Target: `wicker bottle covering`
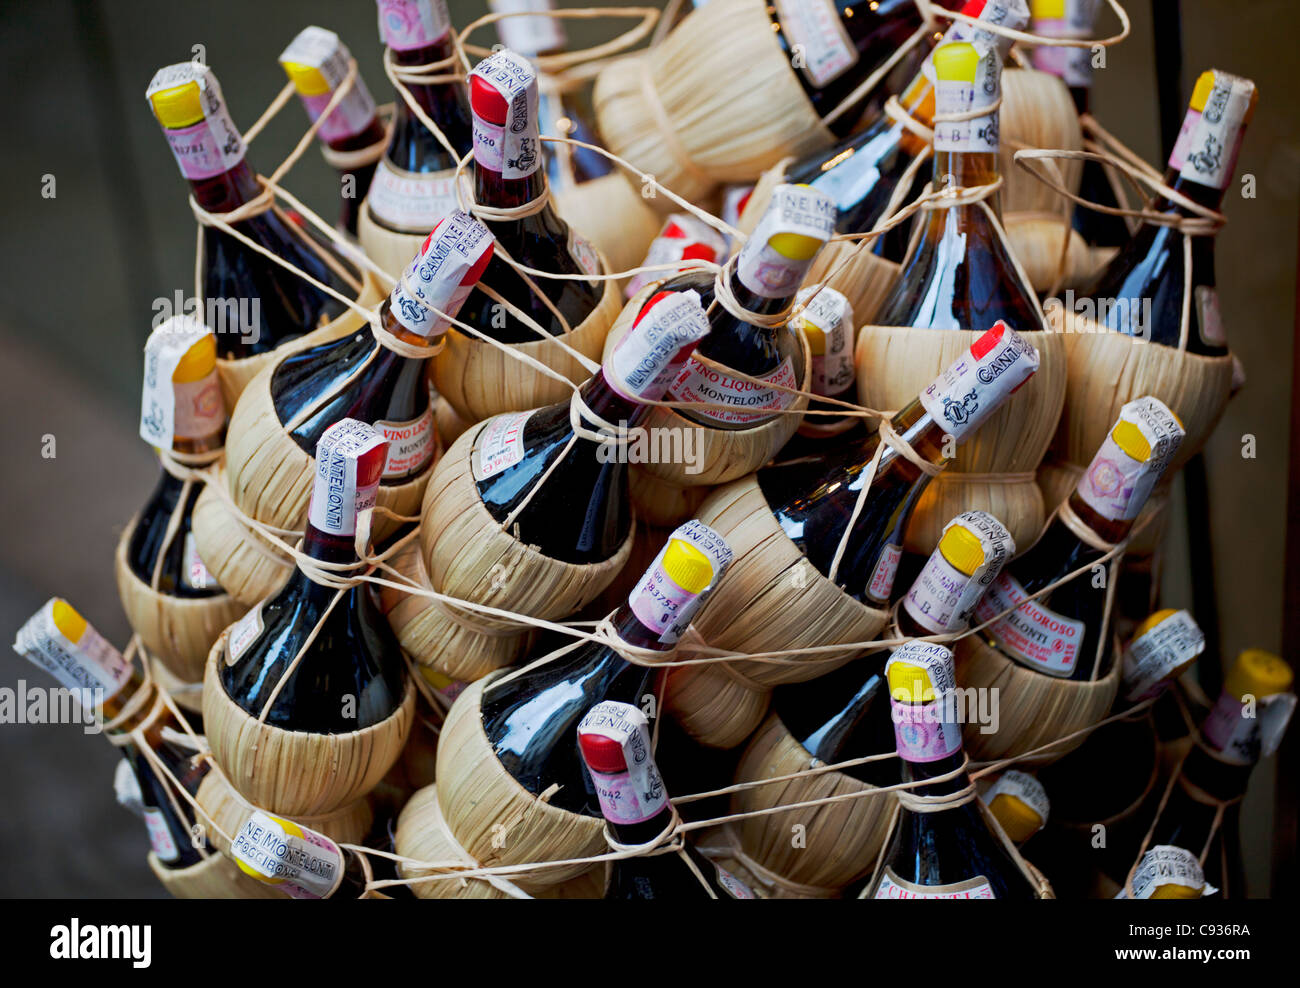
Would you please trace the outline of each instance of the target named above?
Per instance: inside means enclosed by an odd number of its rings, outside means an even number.
[[[282,587],[294,570],[294,563],[248,528],[242,519],[236,516],[210,485],[205,485],[196,501],[192,516],[192,528],[200,555],[209,569],[228,592],[247,608],[271,595]],[[224,464],[218,464],[211,484],[226,484]],[[233,589],[227,581],[239,581]]]
[[[194,682],[185,682],[178,678],[158,658],[149,656],[151,674],[160,689],[165,691],[186,716],[195,715],[202,717],[202,678]],[[195,719],[190,717],[191,724],[196,724]]]
[[[434,402],[434,410],[435,422],[443,449],[449,448],[456,439],[473,424],[461,418],[448,402],[439,395]],[[432,386],[432,373],[430,373],[430,383]]]
[[[1058,759],[1084,742],[1083,735],[1041,753],[1025,757],[1024,753],[1094,725],[1106,718],[1120,686],[1121,648],[1117,639],[1114,643],[1111,669],[1096,681],[1074,681],[1041,674],[1014,661],[979,635],[969,635],[955,642],[956,679],[962,689],[992,690],[999,704],[998,730],[984,734],[980,724],[969,722],[963,728],[963,745],[973,760],[989,761],[1013,757],[1028,765],[1045,765]]]
[[[363,203],[358,213],[358,240],[368,258],[394,279],[398,279],[419,251],[428,233],[417,234],[394,231],[378,224],[372,216],[367,198]]]
[[[882,847],[896,799],[889,793],[743,819],[735,824],[744,854],[798,893],[809,894],[802,887],[820,888],[827,897],[869,873]],[[801,772],[818,764],[790,733],[777,714],[772,712],[751,740],[737,767],[736,782],[749,782]],[[781,805],[865,791],[874,788],[842,772],[829,772],[741,791],[732,796],[731,813],[756,811]],[[802,842],[793,841],[795,825],[803,825]]]
[[[692,13],[658,45],[644,54],[612,61],[597,77],[593,97],[598,126],[607,147],[686,199],[699,201],[719,182],[752,181],[783,157],[803,154],[832,143],[832,134],[821,122],[775,36],[763,0],[716,0]],[[654,202],[667,208],[666,197]]]
[[[1125,560],[1148,557],[1156,553],[1163,542],[1169,519],[1170,487],[1172,479],[1167,472],[1149,496],[1134,525],[1132,537],[1125,550]],[[1041,464],[1037,476],[1039,486],[1043,494],[1045,504],[1053,507],[1062,503],[1073,493],[1085,467],[1049,459]]]
[[[479,680],[467,688],[452,706],[440,737],[436,773],[437,801],[451,834],[473,861],[487,867],[586,857],[605,852],[603,820],[555,808],[527,791],[502,767],[483,730],[481,701],[487,680]],[[585,864],[539,870],[513,881],[531,895],[587,873],[592,866]]]
[[[450,596],[547,620],[566,617],[593,601],[618,574],[632,550],[632,531],[614,556],[600,563],[576,564],[549,557],[505,532],[484,506],[471,471],[472,453],[481,425],[463,434],[436,467],[425,496],[420,533],[422,559],[430,588]],[[532,635],[529,626],[414,596],[390,611],[390,622],[406,650],[417,661],[455,679],[470,680],[515,661],[526,648]]]
[[[147,857],[149,867],[168,893],[177,899],[284,899],[284,893],[241,872],[234,862],[221,854],[211,854],[196,864],[180,869],[167,868],[151,850]]]
[[[872,640],[887,622],[888,612],[859,603],[821,574],[781,530],[753,475],[719,488],[703,504],[697,517],[724,538],[734,553],[733,563],[692,625],[706,643],[736,652],[756,653]],[[830,671],[859,654],[857,649],[804,656],[796,664],[740,660],[675,668],[668,678],[667,705],[688,733],[702,743],[725,748],[740,743],[761,721],[770,688],[780,683],[804,681]]]
[[[650,201],[616,168],[608,174],[580,183],[553,190],[552,195],[558,214],[583,236],[590,240],[607,261],[611,272],[625,271],[641,265],[651,244],[661,227],[661,219],[651,207]],[[615,284],[621,288],[625,278]]]
[[[638,518],[664,529],[670,530],[694,517],[699,507],[715,487],[711,485],[683,487],[668,482],[646,471],[638,464],[631,464],[629,471],[629,495]]]
[[[208,743],[231,783],[248,801],[276,815],[320,817],[364,797],[382,778],[400,755],[415,713],[415,687],[408,681],[401,706],[387,719],[362,730],[332,735],[287,730],[260,722],[228,697],[218,674],[218,662],[224,661],[227,633],[223,633],[209,655],[203,690],[203,713]]]
[[[576,384],[586,380],[591,372],[562,348],[545,339],[510,345],[503,349],[463,333],[453,327],[445,335],[445,349],[433,360],[434,387],[464,421],[476,423],[497,414],[530,410],[560,401],[571,395],[571,387],[538,371],[511,355],[520,352],[542,362]],[[613,280],[606,281],[599,304],[563,339],[567,345],[592,360],[599,360],[607,333],[621,306],[621,294]],[[613,270],[601,255],[601,272]]]
[[[905,549],[929,557],[947,521],[965,510],[987,511],[1006,525],[1018,546],[1029,547],[1039,535],[1045,518],[1044,504],[1033,473],[1050,444],[1065,396],[1066,359],[1064,342],[1054,333],[1034,332],[1027,337],[1040,352],[1040,369],[959,447],[945,471],[930,481],[914,512],[906,534]],[[867,325],[861,328],[856,352],[858,399],[867,408],[901,409],[932,382],[981,335],[978,330],[937,330]]]
[[[162,593],[154,589],[131,570],[126,557],[128,545],[138,519],[132,519],[120,538],[115,555],[115,577],[122,606],[132,630],[139,636],[147,652],[163,665],[182,683],[200,683],[209,650],[221,631],[240,617],[247,609],[227,593],[206,597],[187,598]]]

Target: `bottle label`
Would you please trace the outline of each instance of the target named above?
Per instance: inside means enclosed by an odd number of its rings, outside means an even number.
[[[916,884],[901,878],[891,868],[885,867],[873,898],[878,899],[994,899],[995,896],[986,878],[981,875],[953,884],[928,886]]]
[[[113,697],[131,678],[132,667],[119,652],[87,623],[79,641],[74,643],[64,636],[55,623],[53,614],[54,602],[52,598],[18,630],[14,644],[15,650],[36,665],[46,670],[64,687],[73,691],[102,689],[104,697]]]
[[[1218,890],[1207,884],[1198,860],[1191,852],[1172,845],[1156,845],[1144,854],[1132,880],[1135,899],[1149,899],[1160,887],[1173,884],[1202,890],[1202,897],[1212,894]],[[1122,888],[1115,898],[1127,898],[1127,890]]]
[[[532,175],[540,166],[538,130],[538,90],[535,70],[528,62],[506,48],[495,52],[476,66],[472,75],[491,84],[509,106],[505,125],[492,124],[477,114],[473,114],[473,151],[476,163],[488,170],[501,173],[504,180],[520,180]]]
[[[124,808],[135,815],[143,817],[145,809],[142,792],[136,772],[131,762],[125,757],[118,761],[114,776],[114,789],[117,802]]]
[[[230,854],[242,871],[260,881],[275,886],[295,899],[317,899],[329,896],[341,882],[344,868],[342,852],[336,843],[323,835],[289,821],[254,810],[231,843]]]
[[[1155,695],[1166,680],[1177,670],[1187,665],[1205,650],[1206,640],[1202,631],[1187,611],[1180,610],[1161,621],[1130,642],[1122,654],[1124,690],[1127,699],[1135,702]]]
[[[1202,726],[1201,733],[1204,740],[1226,760],[1241,765],[1251,765],[1275,752],[1288,725],[1297,703],[1297,697],[1291,693],[1282,693],[1256,698],[1252,708],[1233,695],[1224,692],[1219,698]]]
[[[902,550],[900,545],[887,544],[883,547],[872,576],[867,586],[867,594],[879,601],[887,601],[892,591],[899,563],[902,557]]]
[[[1173,413],[1157,399],[1145,397],[1128,403],[1122,407],[1119,423],[1108,433],[1101,447],[1078,482],[1076,491],[1089,506],[1105,518],[1116,521],[1135,519],[1177,450],[1185,433]],[[1149,447],[1149,454],[1145,460],[1139,461],[1120,448],[1113,435],[1125,424],[1136,427]]]
[[[1006,795],[1019,801],[1028,806],[1044,823],[1049,819],[1050,804],[1044,785],[1032,775],[1018,770],[1004,771],[982,797],[986,806],[991,806],[998,795]]]
[[[616,824],[633,824],[646,822],[662,812],[668,804],[668,798],[652,753],[648,719],[640,709],[627,703],[606,700],[595,704],[583,718],[578,727],[579,743],[586,759],[586,739],[597,737],[609,739],[617,744],[622,753],[623,771],[610,773],[589,769],[604,818]]]
[[[435,446],[434,439],[435,435],[432,408],[427,408],[420,416],[408,422],[379,421],[373,425],[388,442],[388,455],[383,474],[384,480],[402,477],[421,472],[431,461]]]
[[[742,899],[753,899],[757,898],[754,892],[746,885],[720,865],[714,864],[718,884],[733,898]]]
[[[262,614],[263,602],[259,602],[232,626],[227,641],[227,665],[234,665],[239,659],[261,635],[264,629]]]
[[[681,587],[666,574],[663,564],[667,541],[629,596],[629,605],[639,621],[647,628],[658,634],[658,641],[665,644],[675,644],[689,625],[713,586],[717,583],[732,561],[733,553],[721,535],[697,520],[691,520],[675,529],[668,541],[679,540],[690,545],[705,555],[712,564],[714,575],[709,587],[695,594]]]
[[[956,359],[919,397],[924,407],[934,421],[944,426],[958,442],[971,433],[1004,401],[1038,369],[1040,358],[1037,349],[1024,337],[1000,321],[989,330],[978,337],[967,352]]]
[[[1093,81],[1092,54],[1089,49],[1083,48],[1052,46],[1043,45],[1034,49],[1033,64],[1035,69],[1060,77],[1067,87],[1074,88],[1090,88]],[[1035,27],[1042,35],[1057,36],[1045,29],[1047,22],[1036,22]]]
[[[489,420],[480,431],[476,439],[471,461],[472,473],[476,481],[483,481],[517,464],[523,459],[525,451],[523,436],[525,424],[533,413],[529,411],[499,415]]]
[[[1169,162],[1170,167],[1178,171],[1180,177],[1216,189],[1225,189],[1235,173],[1236,162],[1244,135],[1245,125],[1253,104],[1255,89],[1253,82],[1214,69],[1211,86],[1198,82]]]
[[[792,327],[802,330],[811,342],[817,336],[820,345],[812,346],[811,391],[824,396],[835,396],[845,391],[853,384],[855,377],[853,346],[855,323],[851,304],[843,294],[828,286],[809,286],[799,290],[796,302],[796,314],[791,320]]]
[[[224,403],[215,366],[213,371],[199,381],[187,382],[172,382],[175,412],[174,427],[174,436],[192,439],[204,438],[220,432],[224,425]]]
[[[719,263],[727,251],[726,241],[716,230],[688,214],[678,213],[670,215],[661,231],[652,242],[642,263],[646,267],[678,263],[688,259]],[[630,279],[625,289],[625,296],[630,299],[652,282],[673,275],[673,270],[639,272]]]
[[[687,290],[665,294],[650,301],[607,358],[603,370],[605,380],[618,393],[632,401],[659,400],[682,370],[695,343],[709,332],[709,323],[698,292]]]
[[[170,449],[176,436],[194,439],[204,438],[219,432],[224,424],[224,408],[214,361],[211,372],[193,382],[174,382],[173,375],[188,351],[212,334],[212,330],[191,316],[181,315],[169,318],[152,331],[146,344],[141,408],[140,435],[149,444],[160,449]]]
[[[494,239],[485,225],[464,211],[454,208],[440,218],[390,295],[390,311],[404,328],[427,339],[442,335],[450,325],[446,317],[454,318],[475,287],[477,271],[481,271],[493,249]]]
[[[1084,622],[1066,617],[1045,606],[1040,599],[1030,600],[1022,585],[1010,573],[1002,572],[976,606],[976,615],[981,624],[1012,606],[1017,607],[1011,614],[986,629],[1004,651],[1042,673],[1063,678],[1070,676],[1078,660],[1086,629]]]
[[[146,825],[151,847],[156,856],[165,863],[176,862],[180,856],[179,851],[170,831],[165,817],[160,809],[145,806],[142,815]]]
[[[193,531],[186,533],[183,546],[183,558],[181,574],[182,583],[191,590],[221,590],[219,584],[199,555]]]
[[[1218,293],[1214,287],[1198,286],[1193,290],[1197,309],[1200,337],[1205,344],[1215,347],[1226,347],[1227,342],[1222,320]]]
[[[374,507],[383,467],[370,471],[368,461],[372,454],[386,445],[384,437],[373,427],[353,419],[345,419],[328,428],[317,445],[316,476],[309,511],[309,523],[321,532],[349,537],[355,534],[358,516]]]
[[[414,173],[399,169],[385,158],[381,158],[376,168],[366,199],[369,209],[376,220],[397,231],[424,235],[434,228],[439,221],[459,207],[455,184],[456,169],[432,172]]]
[[[997,153],[999,149],[999,115],[996,109],[966,120],[940,120],[942,114],[961,114],[994,107],[1000,94],[1001,61],[991,40],[973,36],[970,42],[980,55],[973,82],[954,80],[938,80],[935,84],[934,150],[938,151],[972,153]]]
[[[603,266],[599,254],[593,244],[570,226],[567,243],[568,251],[570,255],[584,272],[593,276],[601,274]],[[591,281],[592,286],[599,286],[601,282]]]
[[[242,137],[231,118],[216,78],[207,67],[192,61],[168,66],[158,70],[146,90],[146,99],[151,98],[155,93],[193,83],[201,90],[201,102],[204,119],[192,125],[177,129],[164,128],[165,135],[182,174],[189,180],[203,180],[219,175],[235,167],[245,158],[245,147]]]
[[[451,27],[451,21],[445,0],[377,0],[380,35],[385,44],[395,51],[406,51],[429,46],[446,37]]]
[[[792,406],[798,395],[764,386],[769,383],[792,389],[799,387],[791,359],[787,356],[776,369],[765,375],[753,375],[754,381],[733,378],[721,367],[707,366],[692,356],[668,389],[669,396],[677,400],[731,405],[748,411],[733,411],[713,409],[692,409],[693,414],[721,423],[734,424],[754,423],[767,418],[761,410],[783,409]]]
[[[668,804],[667,796],[657,772],[653,772],[653,781],[649,784],[638,784],[629,773],[607,774],[591,771],[591,776],[603,815],[608,821],[619,824],[636,824],[652,819]]]
[[[776,0],[775,4],[779,21],[788,42],[793,63],[801,68],[808,82],[815,88],[821,88],[840,76],[859,61],[859,53],[843,25],[835,3],[831,0]]]
[[[489,0],[490,9],[496,13],[513,13],[534,12],[539,16],[507,17],[495,23],[502,42],[506,47],[527,55],[531,55],[563,49],[568,45],[562,22],[557,18],[544,15],[554,8],[550,0]]]
[[[894,726],[897,754],[905,761],[917,763],[933,762],[950,756],[960,751],[962,746],[961,727],[950,714],[951,701],[942,698],[930,703],[915,704],[896,701],[891,698],[891,715]]]
[[[783,235],[806,237],[825,242],[833,235],[837,214],[836,206],[827,195],[812,187],[787,183],[778,185],[762,218],[741,249],[736,262],[736,274],[740,281],[750,292],[767,299],[783,299],[794,296],[814,258],[796,259],[788,258],[771,246],[771,241]]]
[[[316,69],[328,85],[328,91],[310,95],[298,93],[311,121],[316,122],[349,71],[350,52],[335,33],[315,26],[304,29],[279,56],[280,63],[309,66]],[[317,131],[321,140],[332,142],[355,136],[365,130],[375,118],[377,106],[358,72],[349,89]]]
[[[903,606],[907,613],[926,630],[937,634],[958,630],[965,626],[975,606],[1000,573],[1004,564],[1015,552],[1014,542],[1008,530],[992,515],[981,511],[968,511],[954,518],[942,529],[945,534],[956,524],[979,539],[984,561],[969,575],[952,566],[938,549],[932,553],[904,599]]]

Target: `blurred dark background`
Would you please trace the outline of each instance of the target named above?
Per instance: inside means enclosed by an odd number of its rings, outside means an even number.
[[[9,635],[52,594],[68,597],[111,640],[124,644],[129,634],[113,586],[112,555],[120,530],[145,499],[158,473],[151,452],[136,435],[141,351],[158,297],[192,291],[195,235],[184,184],[145,101],[144,88],[157,67],[193,58],[199,44],[219,79],[236,123],[247,129],[285,83],[275,57],[302,27],[313,23],[335,30],[349,45],[379,103],[389,100],[372,0],[227,0],[223,4],[152,0],[4,2],[0,2],[0,64],[6,66],[0,125],[6,140],[0,175],[4,221],[0,226],[0,411],[8,451],[0,503],[0,634]],[[1300,162],[1300,120],[1293,97],[1293,40],[1300,32],[1300,6],[1292,0],[1183,0],[1183,88],[1211,65],[1255,78],[1262,95],[1238,168],[1257,179],[1257,199],[1229,194],[1218,252],[1220,293],[1226,328],[1250,378],[1207,449],[1212,512],[1210,529],[1195,536],[1213,542],[1225,657],[1251,645],[1282,651],[1283,555]],[[161,896],[144,860],[147,844],[142,825],[113,802],[113,749],[73,725],[0,727],[0,789],[7,806],[0,818],[0,896]],[[1129,0],[1134,36],[1111,51],[1096,79],[1094,111],[1108,128],[1147,159],[1161,165],[1150,0]],[[1274,764],[1259,769],[1242,815],[1252,895],[1268,895],[1274,814]],[[307,119],[297,103],[287,106],[248,151],[253,166],[268,174],[301,136]],[[296,166],[284,184],[332,222],[337,179],[313,149]],[[1185,527],[1179,507],[1170,548],[1167,606],[1190,605]],[[7,650],[0,658],[0,688],[44,676]],[[569,22],[573,44],[610,37],[631,22]],[[486,0],[449,0],[457,27],[486,11]],[[1257,458],[1241,457],[1246,435],[1256,437]],[[40,455],[46,435],[55,436],[56,457]],[[48,175],[55,180],[55,197],[41,196]],[[489,45],[496,40],[490,27],[473,40]]]

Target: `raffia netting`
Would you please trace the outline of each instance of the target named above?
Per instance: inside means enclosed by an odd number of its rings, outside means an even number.
[[[258,881],[241,871],[234,862],[222,854],[211,854],[197,863],[184,868],[170,869],[151,851],[146,858],[151,871],[169,894],[178,899],[284,899],[284,894],[271,885]]]
[[[195,715],[202,717],[202,681],[201,676],[196,682],[185,682],[178,678],[157,658],[149,657],[149,671],[155,681],[188,716]],[[191,718],[192,724],[195,718]]]
[[[201,682],[209,650],[221,631],[243,615],[246,608],[226,592],[204,597],[183,597],[162,593],[137,576],[127,562],[127,551],[138,517],[125,529],[118,543],[115,555],[115,575],[121,602],[131,628],[140,638],[147,652],[183,683]]]
[[[559,215],[579,233],[590,240],[608,262],[610,271],[616,272],[629,270],[641,264],[661,225],[661,219],[649,204],[650,200],[643,196],[620,170],[616,169],[608,174],[580,183],[552,190],[553,202]]]
[[[401,706],[385,720],[357,731],[331,735],[286,730],[260,721],[237,705],[226,693],[218,672],[218,663],[225,660],[227,633],[223,632],[209,655],[204,682],[203,709],[206,735],[214,757],[238,793],[255,805],[275,814],[291,817],[324,815],[359,800],[373,789],[400,755],[414,716],[416,695],[414,686],[408,681]]]
[[[1137,557],[1149,557],[1157,551],[1163,542],[1169,519],[1170,479],[1167,475],[1149,495],[1134,525],[1133,533],[1125,552],[1125,560]],[[1039,486],[1043,493],[1045,504],[1054,507],[1065,501],[1073,492],[1085,468],[1074,464],[1063,463],[1049,459],[1040,466],[1037,476]]]
[[[1041,530],[1046,512],[1034,474],[1053,437],[1065,394],[1066,363],[1064,342],[1054,334],[1036,332],[1026,336],[1040,352],[1040,367],[1033,377],[999,407],[957,450],[944,472],[932,479],[917,505],[907,530],[905,549],[928,557],[937,543],[945,524],[962,511],[983,510],[998,518],[1011,533],[1018,547],[1028,548]],[[916,397],[981,335],[977,330],[941,331],[903,327],[862,326],[856,353],[859,402],[872,408],[901,408]]]
[[[549,338],[499,347],[473,337],[452,326],[445,335],[445,349],[434,359],[433,377],[436,390],[464,421],[477,423],[496,414],[530,410],[560,401],[572,394],[572,388],[519,360],[514,354],[523,354],[539,361],[576,385],[591,376],[591,369]],[[621,307],[621,295],[614,281],[607,279],[599,302],[584,320],[561,338],[565,344],[590,360],[599,361],[608,331]],[[611,271],[602,255],[601,272]]]

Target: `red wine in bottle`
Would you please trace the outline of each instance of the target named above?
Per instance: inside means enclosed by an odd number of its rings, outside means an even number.
[[[534,411],[500,415],[488,420],[476,437],[471,466],[480,496],[494,518],[502,522],[514,515],[511,528],[521,542],[538,547],[546,555],[578,564],[609,559],[626,540],[632,522],[627,489],[627,458],[620,447],[575,432],[569,400]],[[650,408],[640,402],[658,400],[709,326],[697,294],[690,292],[661,292],[648,300],[632,326],[595,375],[578,392],[585,407],[607,423],[634,430]],[[588,421],[584,429],[594,433],[598,426]],[[516,515],[516,510],[531,494],[531,498]]]
[[[475,199],[481,206],[511,208],[534,202],[546,194],[538,120],[537,72],[527,60],[508,49],[500,49],[477,65],[469,78],[473,126]],[[600,260],[593,247],[558,216],[548,202],[537,212],[515,219],[486,221],[499,244],[518,264],[555,274],[590,275],[600,274]],[[562,335],[565,327],[549,307],[502,257],[495,257],[483,281],[550,334]],[[574,329],[597,307],[604,293],[604,281],[534,277],[533,281]],[[466,307],[465,322],[504,343],[536,341],[539,335],[481,291],[473,293]]]
[[[962,749],[961,728],[954,714],[955,679],[952,653],[942,645],[911,642],[896,649],[886,663],[885,674],[890,686],[891,708],[898,754],[902,760],[905,780],[928,783],[899,794],[900,807],[894,830],[864,899],[1036,899],[1036,889],[982,815],[975,799],[938,809],[909,803],[908,794],[923,797],[952,797],[971,786]]]
[[[577,731],[579,749],[603,816],[616,842],[627,845],[647,845],[662,837],[674,823],[674,815],[652,749],[649,720],[637,706],[607,699],[592,706],[579,723]],[[687,841],[682,853],[637,856],[611,861],[604,898],[618,900],[686,900],[738,898],[755,899],[754,892],[724,869],[709,861]]]
[[[424,235],[459,204],[454,181],[458,160],[419,119],[399,93],[396,100],[390,143],[378,164],[367,195],[366,207],[377,225],[396,232]],[[397,67],[417,67],[443,61],[452,55],[451,23],[445,0],[377,0],[380,34]],[[456,82],[405,83],[414,100],[461,156],[471,147],[471,130],[464,88]],[[455,65],[443,71],[454,72]]]
[[[885,300],[876,319],[877,325],[962,330],[1003,321],[1019,332],[1043,330],[1041,311],[1036,300],[1017,275],[1013,259],[985,209],[985,204],[1000,218],[999,195],[995,192],[983,202],[921,212],[917,240],[892,294]],[[999,142],[996,103],[1000,93],[1001,60],[995,43],[948,42],[933,51],[936,108],[940,114],[979,111],[988,107],[989,112],[970,120],[938,123],[935,128],[932,182],[934,190],[957,187],[973,189],[996,182]]]
[[[294,86],[311,122],[317,121],[347,76],[351,59],[349,50],[334,32],[315,26],[309,26],[299,33],[279,57],[279,62]],[[320,126],[316,136],[330,151],[347,154],[375,146],[385,139],[385,129],[378,116],[375,102],[358,71],[347,92]],[[377,161],[350,167],[339,167],[340,203],[339,229],[355,237],[360,205],[370,187]]]
[[[1119,543],[1128,534],[1149,494],[1177,450],[1185,433],[1176,417],[1160,400],[1147,396],[1124,405],[1119,419],[1071,494],[1033,546],[1004,570],[975,611],[981,624],[1012,607],[1012,612],[981,632],[987,641],[1017,663],[1046,675],[1073,680],[1098,680],[1108,672],[1112,659],[1108,585],[1116,567],[1085,573],[1039,598],[1028,600],[1028,596],[1107,554],[1102,545]]]
[[[203,228],[203,293],[212,314],[204,320],[217,331],[220,356],[238,358],[268,352],[283,342],[317,328],[344,312],[344,304],[305,281],[301,276],[273,262],[214,226]],[[183,176],[189,180],[194,200],[210,213],[230,212],[257,198],[263,191],[245,157],[245,143],[232,121],[212,70],[191,61],[159,69],[145,94],[162,128]],[[271,209],[231,225],[243,235],[344,296],[355,296],[360,291],[360,273],[332,245],[311,233],[305,225],[288,223]]]
[[[256,718],[278,688],[264,722],[283,729],[328,734],[358,731],[392,716],[405,696],[405,667],[401,650],[368,584],[351,587],[325,615],[336,590],[313,581],[299,564],[283,589],[257,605],[232,627],[219,666],[220,683],[230,699]],[[356,533],[368,530],[368,513],[373,507],[387,455],[387,441],[372,426],[346,418],[326,430],[316,451],[316,472],[302,552],[324,564],[357,564]],[[285,677],[286,671],[305,647],[296,667]],[[321,625],[313,641],[307,638]]]
[[[600,817],[600,804],[577,748],[575,730],[586,713],[601,700],[613,700],[644,708],[656,695],[657,668],[630,663],[613,649],[592,641],[527,671],[508,675],[498,684],[491,684],[483,691],[482,716],[485,733],[503,767],[529,792],[538,795],[557,783],[560,787],[548,803],[573,812]],[[676,529],[661,552],[611,620],[620,637],[635,647],[664,651],[672,649],[731,560],[731,550],[718,534],[694,519]]]
[[[710,332],[696,352],[713,363],[691,359],[668,389],[671,399],[733,406],[734,410],[680,409],[682,416],[713,429],[748,429],[775,418],[764,410],[789,408],[797,396],[764,385],[800,389],[805,371],[802,349],[791,325],[763,326],[738,317],[714,298],[714,275],[703,272],[687,272],[664,283],[663,291],[699,291],[709,311]],[[776,187],[764,216],[741,249],[734,268],[727,274],[729,289],[742,310],[774,315],[789,310],[812,260],[834,231],[835,208],[827,197],[810,188],[783,184]],[[763,382],[758,384],[727,374],[730,369]]]
[[[383,473],[384,483],[402,483],[422,473],[431,463],[436,447],[435,429],[425,377],[429,358],[404,356],[382,344],[366,326],[350,336],[285,357],[273,373],[269,388],[280,423],[298,422],[291,435],[303,451],[313,452],[327,428],[346,417],[372,424],[390,443]],[[488,266],[493,247],[491,235],[479,221],[459,210],[453,210],[439,222],[379,310],[382,328],[406,344],[431,346],[450,324],[424,305],[430,305],[453,318]],[[326,393],[333,395],[299,422],[300,413]]]
[[[216,369],[216,338],[210,329],[189,316],[171,317],[152,332],[145,348],[145,374],[140,434],[150,445],[182,454],[199,454],[219,450],[224,443],[225,411]],[[192,530],[192,511],[203,484],[191,484],[187,493],[185,483],[164,469],[152,494],[137,518],[126,550],[127,563],[134,575],[163,594],[185,598],[211,597],[224,592],[199,556]],[[183,496],[178,525],[169,533],[172,518]]]
[[[985,333],[924,392],[889,420],[894,430],[924,459],[938,466],[946,463],[956,444],[971,434],[997,406],[1037,370],[1039,359],[1036,348],[1002,322]],[[837,551],[862,489],[866,470],[882,440],[874,433],[818,460],[805,459],[774,464],[757,472],[758,483],[784,532],[823,575],[830,577]],[[853,598],[881,608],[889,601],[902,549],[904,530],[930,476],[890,446],[881,455],[864,505],[850,533],[833,579]]]
[[[180,733],[181,725],[167,709],[156,710],[153,685],[146,685],[143,676],[65,600],[53,597],[18,631],[13,646],[17,653],[51,674],[62,687],[70,691],[83,710],[109,720],[119,718],[129,707],[134,711],[108,732],[119,737],[141,728],[138,737],[190,795],[195,795],[208,769],[207,761],[195,758],[195,752],[171,740],[166,731]],[[124,753],[139,781],[141,809],[156,857],[168,868],[185,868],[201,860],[196,844],[195,816],[184,796],[171,790],[172,783],[159,774],[134,739],[124,744]]]
[[[1172,227],[1144,224],[1090,287],[1080,294],[1095,301],[1097,322],[1108,329],[1167,346],[1179,347],[1186,278],[1191,278],[1192,300],[1186,350],[1214,357],[1228,352],[1215,285],[1213,234],[1192,237],[1190,276],[1184,269],[1183,235]],[[1199,77],[1163,181],[1178,193],[1203,207],[1218,209],[1232,180],[1239,151],[1258,96],[1253,81],[1211,69]],[[1191,211],[1161,196],[1149,208],[1170,215],[1193,215]]]

